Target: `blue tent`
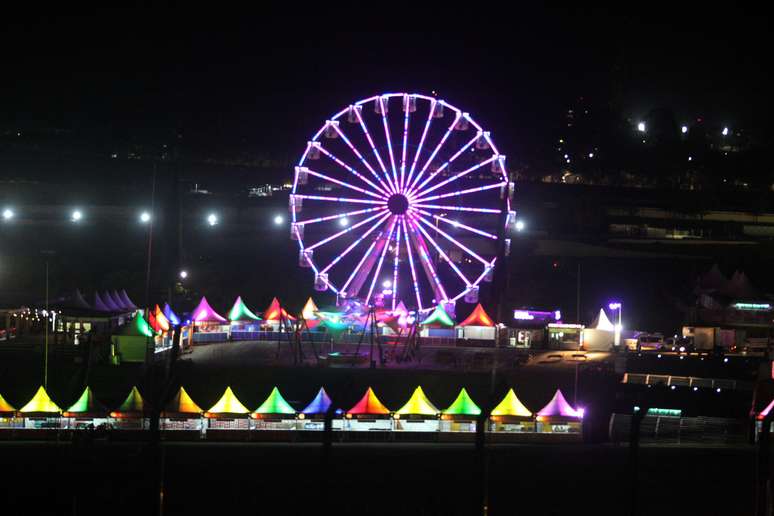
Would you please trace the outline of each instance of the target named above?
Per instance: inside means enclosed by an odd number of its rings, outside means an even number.
[[[323,414],[327,412],[330,407],[332,403],[330,398],[324,389],[325,388],[320,388],[320,389],[316,396],[309,405],[302,410],[302,414]]]
[[[172,310],[168,303],[164,303],[163,314],[171,324],[175,326],[180,326],[180,321],[178,317]]]

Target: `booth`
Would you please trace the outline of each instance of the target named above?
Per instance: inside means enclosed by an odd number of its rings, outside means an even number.
[[[65,410],[62,416],[63,428],[70,429],[83,429],[91,427],[95,428],[101,425],[107,425],[109,422],[109,412],[107,408],[96,399],[91,388],[87,385],[78,400]]]
[[[453,320],[440,303],[429,316],[420,323],[421,327],[420,334],[421,337],[430,337],[451,338],[455,337]]]
[[[229,325],[227,320],[212,309],[204,295],[197,306],[192,313],[192,322],[194,329],[192,336],[193,343],[201,344],[215,342],[223,342],[227,340],[228,336]]]
[[[181,433],[198,432],[202,432],[204,427],[203,410],[194,402],[182,385],[173,398],[166,405],[160,416],[160,426],[161,430]]]
[[[292,322],[296,320],[296,318],[290,315],[280,304],[279,300],[275,296],[269,306],[264,313],[262,328],[272,331],[292,331]]]
[[[296,430],[296,411],[284,398],[276,386],[275,386],[265,401],[250,415],[251,419],[251,429],[256,430]]]
[[[325,416],[332,404],[331,400],[325,389],[321,387],[316,396],[298,415],[297,429],[302,430],[323,431]],[[332,422],[332,429],[337,430],[341,430],[343,426],[343,421],[339,418],[334,418]],[[340,414],[342,410],[337,410],[336,415]]]
[[[60,416],[62,411],[58,405],[51,399],[43,386],[41,386],[31,400],[20,409],[17,415],[23,418],[23,428],[28,429],[56,429],[60,428],[61,422]]]
[[[168,303],[165,303],[162,311],[164,315],[171,325],[176,326],[180,326],[181,322],[179,317],[177,316]]]
[[[346,412],[343,429],[347,431],[388,431],[392,430],[392,420],[390,416],[390,412],[381,402],[376,396],[371,387],[369,387],[364,395],[358,403]]]
[[[394,422],[394,430],[398,431],[419,432],[437,432],[439,429],[439,420],[440,410],[435,407],[425,394],[421,386],[418,386],[406,404],[393,414]]]
[[[445,432],[475,432],[476,428],[476,418],[481,412],[481,410],[470,397],[465,388],[462,388],[454,402],[446,409],[441,412],[440,431]]]
[[[260,324],[261,318],[252,312],[245,304],[240,296],[238,296],[228,314],[228,318],[230,323],[229,330],[229,335],[232,340],[251,340],[255,338],[254,333],[260,331]]]
[[[512,389],[509,390],[505,397],[491,412],[489,421],[490,423],[489,430],[493,432],[535,432],[535,422],[532,412],[527,409],[517,397]]]
[[[155,333],[153,329],[147,322],[141,313],[138,311],[134,318],[126,324],[120,328],[119,332],[111,337],[111,351],[112,363],[117,364],[124,362],[144,363],[146,360],[147,350],[151,347],[155,349],[156,344]]]
[[[18,417],[16,409],[5,400],[0,393],[0,430],[7,429],[19,428],[23,426],[23,419]]]
[[[121,430],[147,430],[150,426],[150,419],[148,415],[150,411],[136,386],[133,386],[129,394],[120,406],[114,411],[110,412],[110,424],[115,428]]]
[[[588,328],[582,329],[582,347],[587,351],[609,351],[614,347],[615,337],[615,327],[608,318],[603,308],[601,308],[597,317]]]
[[[245,431],[249,430],[249,416],[250,412],[238,399],[229,385],[221,397],[210,409],[205,412],[205,416],[207,419],[207,431],[216,430],[241,430]]]
[[[561,391],[557,389],[556,393],[546,406],[541,409],[537,414],[537,432],[542,433],[573,434],[581,435],[582,430],[582,421],[584,413],[583,409],[575,409],[567,402]]]
[[[494,321],[487,314],[480,303],[479,303],[465,320],[458,325],[456,330],[458,339],[494,342],[496,337],[496,329]]]

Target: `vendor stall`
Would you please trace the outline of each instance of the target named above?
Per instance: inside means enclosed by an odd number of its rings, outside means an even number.
[[[394,430],[399,431],[422,432],[437,432],[439,429],[439,420],[440,410],[435,407],[425,394],[421,386],[417,386],[407,403],[394,413]]]
[[[494,321],[487,314],[479,302],[467,318],[457,326],[457,339],[494,342],[496,335],[496,330]]]
[[[119,329],[118,333],[111,336],[111,352],[112,362],[116,364],[124,362],[145,362],[148,348],[156,349],[156,334],[139,311],[134,318]]]
[[[204,425],[203,414],[203,410],[194,402],[182,385],[173,398],[166,405],[160,416],[160,429],[167,431],[202,431]]]
[[[120,406],[114,411],[110,412],[110,423],[114,428],[122,430],[147,430],[150,425],[150,410],[136,386],[133,386],[129,394]]]
[[[228,314],[228,318],[230,323],[229,330],[229,337],[233,340],[251,340],[257,338],[256,332],[260,331],[260,324],[261,318],[252,312],[245,304],[240,296],[238,296]]]
[[[19,428],[23,426],[23,419],[18,417],[16,409],[5,400],[1,394],[0,396],[0,430],[7,429]]]
[[[387,431],[392,430],[392,420],[390,416],[390,412],[381,402],[376,396],[370,386],[360,401],[345,414],[344,430],[351,431]]]
[[[582,432],[582,422],[584,413],[583,409],[575,409],[567,402],[561,391],[557,389],[556,393],[546,406],[541,409],[537,414],[537,432],[544,433],[579,434]]]
[[[470,397],[466,389],[462,388],[454,402],[446,409],[441,412],[440,432],[475,432],[476,428],[476,418],[481,412],[481,410]]]
[[[320,431],[324,430],[324,424],[325,416],[332,404],[331,400],[325,389],[321,387],[314,399],[298,414],[297,430],[307,430]],[[335,418],[332,423],[332,429],[341,430],[343,425],[341,418]],[[342,410],[337,410],[336,415],[340,414]]]
[[[509,389],[505,397],[492,411],[490,415],[490,423],[489,430],[493,432],[535,432],[535,423],[532,412],[527,409],[517,397],[513,389]]]
[[[455,337],[453,320],[440,303],[431,314],[420,323],[421,327],[420,334],[421,337],[430,337],[451,338]]]
[[[228,337],[229,324],[227,320],[213,310],[204,295],[195,309],[193,310],[191,319],[194,329],[192,336],[193,343],[201,344],[199,343],[221,342],[226,341]]]
[[[60,428],[61,422],[60,416],[62,411],[58,405],[51,399],[42,385],[36,392],[32,399],[19,410],[17,416],[24,418],[23,428],[28,429],[41,429]]]
[[[72,429],[81,429],[90,427],[95,428],[101,425],[109,423],[109,412],[107,408],[96,399],[91,388],[87,386],[82,393],[78,400],[69,407],[62,415],[62,423],[63,428]]]
[[[221,397],[210,409],[205,412],[205,416],[208,421],[208,430],[249,430],[249,416],[250,412],[238,399],[229,385]]]
[[[251,429],[258,430],[296,430],[296,411],[283,397],[277,387],[274,387],[267,398],[251,415]]]
[[[615,337],[615,327],[607,317],[603,308],[601,308],[597,317],[588,328],[582,329],[582,344],[584,350],[591,351],[609,351],[614,347]]]
[[[264,313],[262,327],[271,331],[290,331],[292,328],[292,322],[296,320],[296,318],[290,315],[280,304],[279,300],[275,296],[271,303]]]

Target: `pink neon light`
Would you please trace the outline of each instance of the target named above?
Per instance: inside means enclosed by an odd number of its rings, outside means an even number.
[[[385,137],[387,142],[390,160],[394,183],[399,191],[400,190],[395,163],[393,150],[391,142],[391,138],[388,124],[384,107],[386,105],[381,96],[378,101],[380,103],[383,126],[385,133]]]
[[[312,175],[331,182],[351,189],[379,199],[386,199],[387,195],[383,193],[381,194],[374,193],[340,180],[335,179],[326,175],[307,168],[307,172]]]
[[[478,192],[489,190],[500,187],[506,184],[506,182],[497,183],[463,190],[458,191],[444,194],[439,194],[437,195],[414,200],[416,203],[423,202],[445,198],[465,195],[469,193],[473,193]]]
[[[397,193],[397,189],[395,185],[393,185],[387,172],[383,161],[377,150],[369,131],[368,130],[361,113],[359,109],[355,109],[355,113],[361,127],[377,160],[390,188],[391,193]]]
[[[435,109],[436,101],[431,99],[430,109],[422,135],[410,169],[406,184],[409,185],[411,184],[411,180],[414,173],[417,162],[420,154],[423,148],[424,143],[432,121],[433,115]]]
[[[417,276],[415,270],[412,252],[407,229],[406,224],[405,217],[401,221],[403,229],[405,244],[407,248],[411,273],[412,274],[413,284],[416,296],[418,309],[422,311],[422,304],[418,285]]]
[[[430,156],[427,160],[422,168],[415,178],[413,184],[409,186],[408,191],[412,191],[415,185],[423,175],[430,164],[435,157],[438,152],[442,147],[452,132],[454,127],[457,123],[461,115],[459,111],[456,111],[456,115],[453,121],[440,141]]]
[[[492,234],[472,227],[459,222],[450,220],[438,215],[434,215],[424,210],[418,209],[417,212],[421,213],[426,216],[439,220],[456,228],[461,228],[497,241],[497,236]]]
[[[306,247],[307,250],[312,250],[345,234],[361,226],[378,217],[383,216],[381,213],[377,213],[345,229],[310,246]]]
[[[367,258],[370,254],[376,245],[377,241],[378,240],[374,240],[368,248],[362,257],[358,264],[354,269],[348,279],[344,285],[341,290],[346,292],[349,285],[352,281],[358,272],[362,267]]]
[[[389,246],[389,242],[392,236],[393,231],[396,225],[397,217],[394,217],[390,226],[390,228],[383,248],[377,265],[376,271],[373,277],[365,302],[368,304],[379,276],[380,272],[387,250]]]
[[[466,150],[476,141],[477,137],[475,137],[470,140],[462,147],[447,161],[440,166],[434,173],[430,175],[420,184],[411,190],[411,194],[413,195],[423,187],[453,162]]]
[[[404,191],[405,181],[405,174],[406,158],[407,144],[409,121],[410,107],[409,109],[410,104],[409,95],[404,95],[404,117],[403,140],[401,161],[400,168],[400,185],[401,191]]]
[[[322,222],[330,220],[338,219],[371,212],[384,210],[387,209],[386,206],[381,206],[377,207],[371,208],[349,212],[329,216],[314,218],[316,219],[309,219],[302,221],[297,221],[296,224],[301,225],[305,225]]]
[[[337,157],[329,151],[320,145],[318,148],[321,152],[343,168],[351,173],[366,183],[370,186],[376,191],[382,191],[379,187],[367,178],[358,172],[353,168],[342,161]]]
[[[439,228],[438,228],[421,216],[417,216],[417,220],[418,220],[436,231],[450,241],[466,252],[480,261],[485,265],[488,265],[488,262],[473,251],[459,242]]]
[[[420,225],[416,225],[417,229],[428,239],[439,254],[450,266],[466,285],[466,288],[471,286],[471,283],[461,271],[446,254],[435,241]]]
[[[417,194],[417,198],[418,197],[425,195],[439,188],[444,185],[456,180],[490,163],[495,160],[494,155],[488,159],[465,170],[454,175],[447,179],[436,184],[420,193]]]
[[[392,288],[393,292],[392,297],[392,310],[395,311],[396,299],[398,296],[398,277],[399,257],[400,247],[401,225],[398,225],[396,229],[395,246],[395,251],[393,271],[393,277]]]
[[[384,222],[390,215],[390,213],[386,213],[370,228],[354,242],[344,251],[337,256],[330,264],[320,271],[322,273],[326,272],[337,263],[344,257],[365,238]]]
[[[466,211],[482,213],[495,213],[499,214],[501,210],[494,209],[478,208],[462,207],[446,205],[415,204],[414,207],[417,208],[435,209],[439,210],[458,211]]]
[[[364,204],[368,204],[385,205],[388,203],[385,201],[377,201],[361,199],[357,199],[340,197],[320,196],[299,194],[294,194],[299,198],[314,200],[341,202],[355,203]]]
[[[361,161],[364,165],[372,174],[375,177],[382,187],[382,191],[388,196],[391,192],[389,187],[388,187],[377,173],[357,149],[338,126],[339,125],[335,125],[334,128],[343,140]]]

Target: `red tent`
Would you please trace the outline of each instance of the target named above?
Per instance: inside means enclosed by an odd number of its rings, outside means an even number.
[[[267,321],[278,321],[283,317],[289,320],[296,320],[296,318],[290,315],[285,309],[281,307],[280,303],[275,296],[269,306],[264,313],[263,319]]]
[[[459,324],[459,326],[476,326],[493,327],[495,322],[491,319],[485,311],[479,302],[472,312],[464,321]]]
[[[346,413],[352,415],[362,415],[389,414],[390,411],[386,408],[376,396],[371,388],[369,387],[362,399]]]

